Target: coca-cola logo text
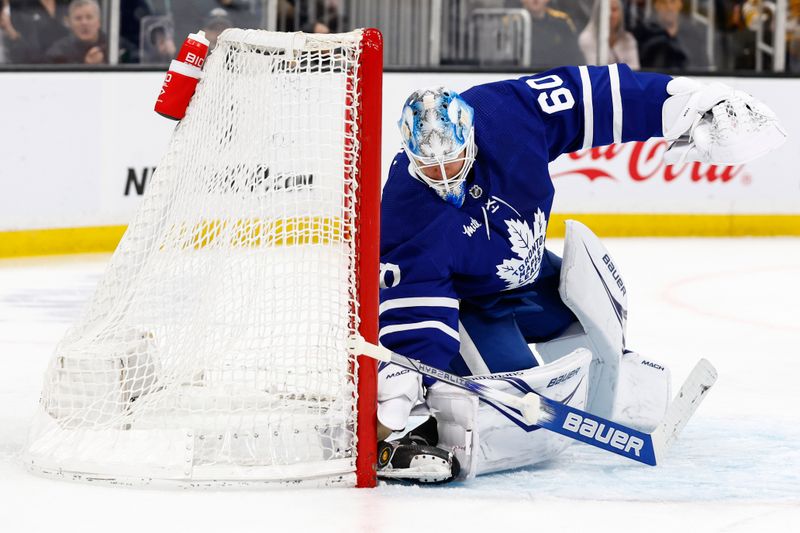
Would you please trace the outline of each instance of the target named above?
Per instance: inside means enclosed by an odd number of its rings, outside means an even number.
[[[643,142],[636,142],[592,148],[571,153],[559,160],[555,167],[556,172],[551,174],[552,178],[579,175],[593,181],[599,179],[629,179],[635,182],[654,180],[669,182],[677,180],[689,180],[693,182],[710,182],[729,183],[742,173],[744,166],[721,166],[696,162],[691,162],[679,165],[666,165],[663,160],[663,155],[668,147],[668,142],[660,139]]]

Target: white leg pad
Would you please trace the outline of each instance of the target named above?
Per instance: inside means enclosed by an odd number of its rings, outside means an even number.
[[[483,474],[531,465],[554,458],[571,444],[571,440],[541,428],[528,431],[502,413],[508,409],[478,401],[477,397],[463,390],[438,382],[428,389],[427,404],[437,418],[440,446],[453,450],[461,465],[461,479]],[[585,408],[588,388],[588,372],[592,354],[582,349],[546,365],[522,371],[474,377],[483,383],[511,393],[522,395],[521,389],[529,388],[547,397],[581,409]]]

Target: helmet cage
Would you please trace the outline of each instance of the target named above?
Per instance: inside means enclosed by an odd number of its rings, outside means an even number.
[[[404,143],[403,147],[410,161],[410,168],[413,176],[435,190],[443,198],[452,195],[458,195],[473,165],[477,152],[477,148],[474,141],[474,126],[469,131],[465,143],[454,150],[440,156],[425,157],[413,154]],[[447,176],[444,165],[459,161],[465,162],[460,169],[454,176]],[[423,169],[436,168],[440,169],[440,178],[432,178],[424,174]]]

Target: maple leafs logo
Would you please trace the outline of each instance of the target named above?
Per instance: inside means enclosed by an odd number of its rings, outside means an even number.
[[[511,245],[511,251],[516,254],[518,258],[506,259],[497,267],[497,274],[507,285],[506,289],[513,289],[533,282],[538,277],[543,253],[547,222],[544,214],[539,208],[534,216],[534,226],[533,231],[526,221],[515,219],[505,221],[509,234],[509,241]]]

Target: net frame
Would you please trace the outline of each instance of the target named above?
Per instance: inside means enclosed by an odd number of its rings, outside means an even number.
[[[93,426],[72,431],[76,418],[70,414],[83,408],[80,398],[56,379],[68,373],[72,390],[86,375],[95,389],[114,381],[114,399],[138,406],[171,389],[162,385],[157,390],[153,376],[164,370],[155,362],[143,359],[156,340],[151,332],[126,329],[116,334],[137,363],[133,372],[116,353],[110,362],[63,356],[99,337],[98,329],[108,328],[108,317],[127,303],[103,302],[105,290],[125,281],[123,275],[139,276],[141,271],[127,272],[118,266],[134,253],[126,244],[138,229],[152,223],[154,201],[147,196],[175,194],[158,187],[158,171],[134,220],[116,252],[82,323],[72,328],[59,345],[46,376],[41,408],[32,428],[25,460],[27,467],[35,473],[84,481],[105,481],[116,484],[177,484],[185,486],[243,486],[279,483],[375,487],[377,370],[375,361],[360,355],[357,359],[346,353],[346,339],[335,339],[346,367],[344,397],[320,408],[323,391],[291,389],[291,383],[278,396],[293,406],[329,417],[337,423],[316,422],[299,432],[324,434],[335,451],[332,459],[283,469],[280,462],[261,469],[257,464],[238,466],[208,464],[198,469],[196,451],[191,444],[199,438],[182,426],[175,428],[156,426],[167,442],[162,450],[145,440],[129,437],[136,432],[121,426],[115,412],[114,431],[103,431],[102,415],[94,414]],[[322,70],[330,52],[332,66],[337,60],[331,49],[353,43],[356,60],[345,69],[344,130],[340,135],[343,143],[344,209],[341,220],[326,212],[302,219],[283,218],[276,221],[243,219],[231,224],[210,216],[198,223],[158,228],[157,233],[173,232],[184,247],[207,252],[223,237],[235,245],[247,241],[250,246],[322,249],[348,244],[348,330],[376,343],[378,332],[378,291],[380,172],[380,129],[382,62],[382,38],[374,28],[326,36],[229,29],[221,35],[219,41],[222,46],[233,43],[245,49],[285,54],[285,61],[299,63],[305,50],[321,50],[315,68]],[[141,472],[138,464],[125,464],[119,457],[160,454],[173,458],[175,463]],[[177,127],[171,148],[186,141],[181,131],[196,112],[195,103],[202,98],[204,79],[187,113],[187,118]],[[271,400],[266,404],[262,394],[241,400],[255,420],[263,407],[275,407]],[[216,371],[219,376],[191,376],[188,380],[218,381],[224,385],[226,376],[238,372],[236,367]],[[183,393],[180,401],[215,409],[214,400],[187,398]],[[107,452],[114,447],[114,464],[100,464]],[[225,442],[212,449],[230,449],[242,444]],[[304,182],[293,174],[291,185],[302,189]],[[340,450],[339,441],[350,443],[353,452]],[[71,412],[59,421],[58,410]],[[246,447],[258,448],[251,436]],[[81,382],[78,388],[85,395],[86,384]],[[222,389],[215,394],[222,397],[228,392]],[[262,449],[246,450],[256,455]],[[288,449],[294,443],[289,434]]]

